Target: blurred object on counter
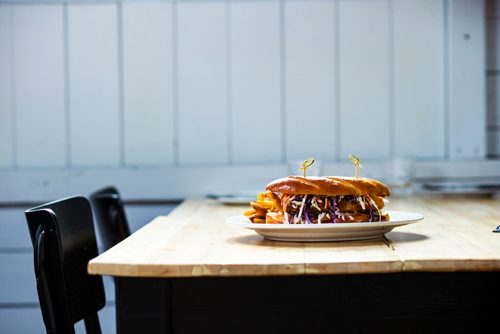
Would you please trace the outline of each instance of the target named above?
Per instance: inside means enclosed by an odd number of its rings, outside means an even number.
[[[229,204],[238,205],[243,204],[248,205],[249,202],[256,200],[257,194],[261,191],[253,190],[248,190],[244,191],[238,191],[230,193],[223,193],[225,194],[217,193],[208,193],[205,197],[213,199],[221,203],[225,204]]]
[[[413,184],[413,176],[414,168],[413,159],[409,157],[396,157],[388,161],[386,171],[386,176],[385,180],[391,191],[391,195],[398,196],[408,196],[414,193]]]
[[[420,186],[420,191],[424,193],[451,194],[485,194],[496,195],[500,194],[500,178],[467,178],[459,179],[453,178],[455,179],[446,179],[423,182]]]

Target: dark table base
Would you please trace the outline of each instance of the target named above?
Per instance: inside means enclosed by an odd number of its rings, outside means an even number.
[[[500,333],[500,272],[482,273],[420,273],[356,275],[242,278],[116,278],[118,333],[250,333],[255,334],[274,333],[486,333]]]

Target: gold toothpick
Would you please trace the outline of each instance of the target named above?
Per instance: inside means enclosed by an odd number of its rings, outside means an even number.
[[[358,158],[352,154],[349,154],[348,158],[355,166],[355,177],[358,178],[358,167],[364,168],[363,167],[360,162],[359,158]]]
[[[315,161],[314,158],[310,158],[305,160],[304,161],[301,166],[303,166],[299,169],[302,170],[304,175],[304,178],[306,178],[306,172],[309,167],[314,164]]]

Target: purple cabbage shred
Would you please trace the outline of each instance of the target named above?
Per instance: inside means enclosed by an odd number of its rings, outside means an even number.
[[[311,205],[312,198],[309,199],[305,201],[307,202],[304,204],[304,208],[303,213],[304,217],[308,224],[313,224],[309,217],[309,209]]]

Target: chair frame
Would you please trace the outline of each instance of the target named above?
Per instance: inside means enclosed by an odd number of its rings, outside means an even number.
[[[118,190],[112,186],[108,186],[97,191],[91,194],[89,198],[91,203],[101,239],[102,241],[103,251],[104,251],[112,247],[130,235],[130,230],[124,207]]]
[[[87,262],[97,255],[97,247],[91,208],[87,198],[80,196],[74,196],[41,205],[25,211],[26,218],[34,251],[34,268],[40,305],[45,326],[48,333],[75,333],[74,324],[83,319],[87,333],[101,333],[97,312],[105,306],[105,297],[102,276],[89,276],[86,271]]]

